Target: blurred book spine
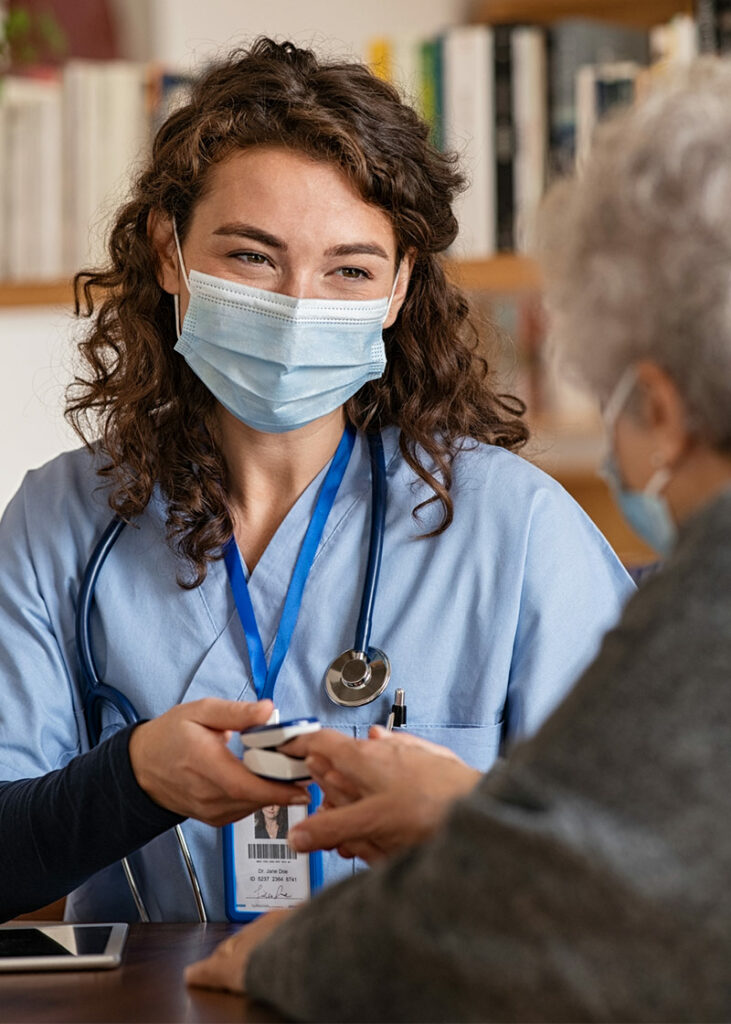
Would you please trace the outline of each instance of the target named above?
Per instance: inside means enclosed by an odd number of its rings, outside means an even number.
[[[443,145],[446,151],[458,151],[470,186],[455,199],[455,211],[461,228],[452,254],[463,259],[477,259],[494,251],[496,246],[496,195],[494,53],[494,33],[485,26],[466,26],[449,30],[443,37],[442,77],[443,89]]]
[[[731,52],[731,0],[696,0],[696,13],[698,32],[699,50],[704,53],[714,53],[723,55]]]
[[[82,267],[102,265],[106,259],[106,241],[114,213],[127,196],[133,175],[148,153],[154,128],[186,97],[191,79],[158,68],[125,61],[72,60],[59,71],[41,70],[0,76],[0,280],[35,282],[58,280],[70,276]]]

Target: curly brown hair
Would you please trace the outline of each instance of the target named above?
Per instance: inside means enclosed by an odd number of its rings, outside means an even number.
[[[167,535],[193,571],[182,586],[196,586],[205,579],[208,562],[219,557],[233,530],[227,495],[227,470],[216,440],[215,399],[178,354],[171,296],[158,283],[159,259],[148,234],[148,217],[154,210],[176,220],[181,240],[185,238],[193,209],[206,188],[208,170],[235,150],[263,144],[280,144],[339,167],[365,201],[384,210],[392,223],[399,253],[410,252],[415,257],[408,293],[395,324],[384,332],[388,363],[383,377],[365,384],[345,406],[353,426],[365,431],[398,425],[402,456],[435,493],[413,511],[433,501],[442,502],[443,518],[433,535],[446,529],[452,521],[452,460],[467,438],[515,450],[528,439],[522,402],[492,389],[487,362],[479,353],[479,336],[465,296],[447,280],[441,255],[455,239],[458,226],[450,205],[464,184],[455,155],[441,153],[430,144],[428,127],[394,90],[359,62],[321,62],[310,50],[260,37],[247,50],[237,50],[204,72],[194,85],[189,102],[171,114],[155,135],[150,161],[135,181],[131,199],[120,209],[110,234],[108,266],[80,271],[74,280],[77,315],[94,316],[79,349],[87,370],[68,387],[66,416],[87,445],[99,445],[107,460],[98,472],[111,481],[109,506],[126,521],[142,514],[158,484],[167,504]]]

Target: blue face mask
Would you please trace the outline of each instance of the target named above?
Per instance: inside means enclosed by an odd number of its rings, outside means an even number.
[[[660,554],[666,556],[672,551],[677,538],[677,528],[666,500],[661,494],[672,476],[668,467],[661,467],[652,476],[642,491],[635,491],[625,487],[614,453],[610,451],[602,468],[602,475],[607,481],[623,516],[636,533]],[[605,424],[610,440],[617,419],[636,384],[636,371],[631,366],[620,379],[606,407],[604,415]]]
[[[177,295],[174,302],[179,336],[175,348],[218,401],[239,420],[262,432],[279,433],[293,430],[338,409],[368,381],[382,377],[387,361],[381,327],[388,315],[399,274],[398,269],[390,297],[371,301],[300,299],[191,271],[187,278],[176,231],[175,238],[183,275],[191,295],[181,331]]]

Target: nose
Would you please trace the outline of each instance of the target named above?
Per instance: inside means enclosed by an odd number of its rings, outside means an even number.
[[[312,272],[307,268],[302,266],[300,267],[289,267],[283,274],[280,280],[279,288],[281,293],[295,299],[312,298],[318,297],[313,290],[313,277]]]

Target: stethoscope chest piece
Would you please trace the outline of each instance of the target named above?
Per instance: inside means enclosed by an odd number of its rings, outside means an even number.
[[[335,704],[345,707],[358,707],[370,703],[379,697],[387,687],[391,676],[390,662],[384,652],[378,649],[369,647],[367,653],[351,649],[339,656],[328,668],[325,678],[325,686],[328,696]]]

